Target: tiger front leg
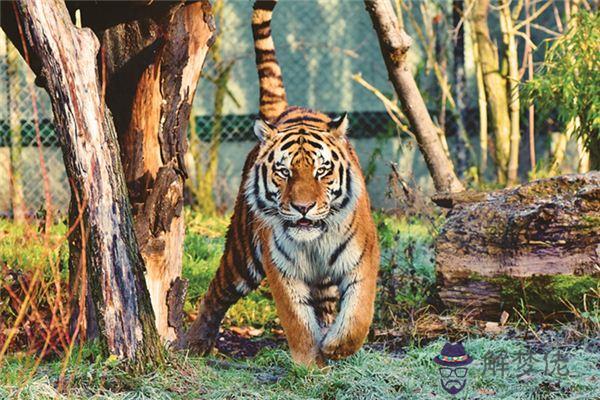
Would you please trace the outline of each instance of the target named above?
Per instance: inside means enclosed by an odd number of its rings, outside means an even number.
[[[293,360],[297,363],[308,366],[324,366],[325,364],[319,350],[319,343],[322,337],[320,325],[311,302],[309,286],[303,280],[283,277],[276,267],[271,265],[265,267],[268,282],[274,299],[281,324],[284,330]]]
[[[189,349],[192,353],[200,355],[208,354],[215,346],[218,335],[221,322],[229,308],[252,289],[256,287],[259,283],[246,281],[237,273],[233,264],[226,261],[232,257],[228,257],[226,253],[205,295],[200,302],[198,309],[198,316],[191,325],[187,333],[180,339],[174,348],[181,349]]]
[[[235,302],[239,296],[233,296],[225,302],[220,302],[216,301],[217,297],[214,293],[209,291],[206,296],[202,299],[198,308],[198,315],[191,325],[188,331],[180,341],[176,347],[180,349],[186,348],[194,354],[201,355],[205,355],[211,352],[215,345],[218,335],[221,322],[231,304]]]
[[[320,325],[323,336],[329,328],[334,322],[339,300],[339,292],[336,284],[329,277],[319,282],[311,288],[311,296],[315,314]]]
[[[224,298],[215,291],[210,289],[200,303],[198,309],[198,315],[191,325],[188,331],[178,342],[175,347],[178,349],[187,349],[194,354],[201,355],[207,355],[215,346],[221,322],[230,306],[236,302],[240,296],[234,293]],[[217,282],[213,281],[211,287]]]
[[[368,333],[373,318],[376,287],[376,280],[377,272],[375,267],[371,270],[362,269],[355,271],[343,278],[340,287],[341,296],[340,311],[332,325],[321,342],[320,350],[326,358],[336,360],[350,356],[360,349]]]

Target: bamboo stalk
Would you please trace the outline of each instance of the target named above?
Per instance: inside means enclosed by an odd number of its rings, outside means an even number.
[[[534,104],[530,103],[528,110],[528,122],[529,144],[531,178],[535,180],[536,162],[535,139],[534,132],[535,134],[535,113]],[[527,42],[526,46],[528,79],[530,81],[534,79],[533,59],[531,47]],[[525,13],[527,22],[525,25],[526,34],[530,39],[531,35],[531,27],[529,15],[531,10],[530,0],[525,0]],[[550,4],[551,2],[546,3]]]
[[[556,175],[560,172],[560,168],[562,164],[566,152],[566,148],[568,140],[572,133],[574,129],[574,120],[570,120],[565,131],[559,133],[558,137],[555,141],[552,151],[552,161],[549,170],[549,175]]]
[[[480,178],[484,177],[487,169],[488,149],[488,125],[487,104],[484,81],[482,68],[478,52],[478,44],[473,29],[470,29],[472,40],[474,62],[476,73],[477,94],[479,123],[479,147],[480,151],[479,160],[479,174]]]
[[[234,62],[225,64],[222,58],[221,41],[221,35],[217,35],[215,40],[210,50],[210,54],[216,66],[216,71],[217,75],[213,81],[215,88],[213,104],[213,122],[210,134],[210,140],[206,154],[206,159],[203,161],[200,151],[197,160],[198,167],[197,182],[195,193],[199,208],[203,214],[210,215],[215,215],[217,208],[214,193],[216,177],[217,177],[219,159],[218,154],[220,148],[223,116],[224,101],[228,94],[228,83],[230,75]],[[217,24],[221,24],[224,4],[223,0],[218,0],[214,3],[213,12]],[[201,146],[199,139],[196,143]]]
[[[488,23],[488,18],[490,6],[489,0],[472,0],[474,4],[470,18],[477,44],[479,61],[481,66],[486,97],[489,106],[491,127],[494,134],[494,161],[496,165],[497,179],[500,184],[506,183],[510,144],[510,117],[508,111],[508,102],[506,89],[507,83],[505,77],[501,74],[497,48],[491,38]]]
[[[509,156],[507,170],[507,181],[508,185],[514,185],[518,183],[519,143],[520,145],[520,110],[519,87],[519,74],[517,45],[515,37],[515,29],[510,8],[511,0],[502,0],[500,3],[500,25],[505,46],[505,59],[507,63],[508,71],[508,95],[509,101],[508,106],[509,110],[510,122]]]

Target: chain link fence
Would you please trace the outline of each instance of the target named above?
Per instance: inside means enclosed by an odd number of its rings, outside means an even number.
[[[57,135],[54,130],[52,122],[53,117],[49,98],[46,92],[35,86],[34,77],[25,62],[2,33],[0,39],[0,215],[5,215],[9,213],[16,198],[22,197],[24,204],[31,213],[49,202],[65,209],[69,199],[69,193],[64,166]]]
[[[273,34],[290,104],[309,107],[333,114],[348,112],[350,119],[350,134],[366,174],[374,207],[386,207],[392,205],[386,199],[389,162],[397,162],[400,171],[425,190],[432,187],[429,175],[420,155],[409,136],[398,131],[378,98],[355,79],[357,74],[387,97],[393,97],[393,90],[389,82],[376,37],[362,0],[281,0],[274,13]],[[258,107],[258,84],[250,25],[252,5],[249,1],[213,1],[219,36],[207,58],[195,97],[192,115],[190,151],[187,157],[190,189],[208,187],[215,209],[230,210],[238,188],[245,155],[256,143],[252,130]],[[22,191],[28,210],[34,212],[44,205],[49,196],[55,209],[66,211],[70,192],[65,173],[58,138],[52,127],[52,113],[47,94],[34,85],[32,73],[2,35],[0,43],[0,214],[10,215],[15,192]],[[442,93],[433,67],[441,68],[453,87],[453,27],[450,1],[405,2],[413,11],[404,13],[404,26],[415,40],[408,60],[434,119],[445,131],[451,146],[456,130],[452,114],[441,106]],[[465,26],[466,109],[464,125],[469,136],[475,141],[478,133],[477,93],[468,26]],[[423,34],[433,48],[435,61],[425,55]],[[491,30],[497,30],[497,22],[492,21]],[[197,193],[196,200],[207,199]]]
[[[394,126],[380,101],[352,78],[357,74],[388,96],[393,92],[370,19],[362,1],[279,1],[274,13],[272,31],[289,103],[312,108],[331,114],[349,113],[350,133],[364,166],[382,164],[375,172],[371,166],[370,187],[378,205],[383,203],[389,167],[380,161],[398,160],[397,153],[400,142],[392,143],[377,138],[398,138]],[[258,107],[258,83],[250,23],[252,10],[250,4],[236,1],[228,2],[215,9],[218,37],[205,64],[196,95],[193,109],[196,131],[202,142],[190,144],[193,165],[204,164],[204,168],[191,168],[191,185],[202,186],[209,182],[218,209],[230,208],[237,193],[244,157],[256,142],[252,129]],[[207,179],[202,174],[210,174],[212,161],[217,163],[216,179]],[[218,146],[218,155],[214,161],[214,146]]]
[[[284,0],[278,5],[273,22],[273,32],[290,104],[310,107],[332,114],[349,113],[351,124],[350,136],[360,142],[357,147],[363,162],[367,163],[372,154],[386,148],[375,138],[393,135],[393,125],[380,101],[351,78],[356,73],[388,95],[392,92],[370,20],[361,1],[296,1]],[[237,191],[245,154],[256,143],[252,129],[258,107],[258,83],[250,24],[251,8],[250,2],[227,1],[215,9],[218,29],[218,41],[207,58],[194,100],[192,131],[200,141],[191,140],[191,163],[208,165],[211,161],[217,163],[216,174],[211,183],[217,207],[222,210],[230,208]],[[70,194],[58,140],[52,124],[52,112],[47,93],[33,84],[34,77],[25,62],[2,35],[0,53],[0,170],[0,213],[10,215],[14,190],[22,190],[28,210],[34,212],[45,205],[47,184],[53,208],[64,212],[67,208]],[[198,174],[203,170],[192,165],[191,186],[205,183]],[[209,153],[216,142],[218,149],[216,160]],[[384,190],[385,178],[382,174],[378,187]]]

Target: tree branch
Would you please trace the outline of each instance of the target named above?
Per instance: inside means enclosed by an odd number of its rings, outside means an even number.
[[[406,65],[406,55],[411,45],[411,39],[404,30],[400,29],[392,4],[387,0],[365,0],[366,9],[369,14],[378,37],[380,46],[390,79],[400,99],[405,114],[409,120],[419,146],[434,182],[436,190],[440,191],[457,192],[465,189],[456,175],[451,161],[444,152],[442,145],[422,97],[411,74]]]

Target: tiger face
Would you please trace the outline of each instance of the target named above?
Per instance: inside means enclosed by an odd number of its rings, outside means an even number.
[[[333,119],[321,114],[301,109],[284,115],[273,125],[259,119],[255,125],[255,132],[260,140],[260,149],[246,189],[246,197],[255,211],[271,224],[282,226],[290,239],[301,242],[306,242],[319,238],[330,226],[346,214],[346,209],[352,206],[359,190],[349,155],[346,133],[348,123],[346,115]]]

